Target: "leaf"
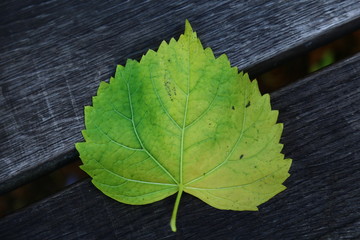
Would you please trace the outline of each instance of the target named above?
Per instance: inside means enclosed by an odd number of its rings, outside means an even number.
[[[184,32],[177,41],[172,38],[169,43],[162,42],[157,52],[150,50],[142,58],[140,62],[128,60],[125,66],[118,66],[114,78],[110,78],[110,83],[101,82],[97,95],[93,100],[93,106],[85,106],[85,120],[86,130],[82,131],[85,142],[77,143],[76,147],[83,162],[81,168],[91,176],[93,184],[109,197],[126,204],[148,204],[160,200],[177,193],[171,224],[172,230],[176,231],[176,215],[182,192],[192,194],[215,208],[237,210],[258,210],[258,206],[286,188],[282,184],[288,176],[291,159],[284,159],[279,142],[283,126],[276,123],[278,112],[271,110],[269,95],[261,96],[256,81],[250,82],[248,74],[238,73],[237,67],[231,67],[226,55],[215,58],[210,48],[203,49],[200,41],[187,20]]]

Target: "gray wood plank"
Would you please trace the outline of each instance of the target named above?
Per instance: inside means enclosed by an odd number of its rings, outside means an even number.
[[[233,65],[249,70],[254,74],[260,72],[289,57],[305,51],[346,32],[356,29],[360,24],[360,2],[355,0],[339,1],[246,1],[236,2],[231,0],[219,1],[143,1],[129,2],[108,1],[72,1],[68,0],[34,1],[13,0],[0,2],[0,117],[0,192],[5,192],[40,175],[55,169],[75,158],[74,143],[81,140],[80,131],[83,127],[83,106],[90,104],[100,81],[108,79],[114,72],[116,64],[124,64],[127,58],[139,59],[148,48],[156,48],[163,39],[167,40],[183,32],[185,18],[189,19],[205,45],[213,48],[216,54],[227,53]]]
[[[187,194],[182,197],[178,218],[178,230],[176,234],[171,232],[169,222],[175,196],[144,206],[134,206],[118,203],[98,191],[88,179],[70,187],[62,192],[0,220],[0,239],[286,239],[360,239],[360,187],[360,150],[359,146],[360,136],[360,111],[358,105],[360,101],[360,54],[337,64],[272,94],[273,107],[280,110],[280,122],[285,123],[284,134],[281,142],[285,144],[283,152],[293,159],[290,178],[284,184],[289,188],[261,206],[259,212],[239,212],[218,210]]]

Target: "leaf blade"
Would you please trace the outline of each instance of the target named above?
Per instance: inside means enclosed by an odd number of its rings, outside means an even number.
[[[282,183],[289,177],[288,171],[291,165],[291,159],[285,159],[281,152],[282,146],[279,142],[284,125],[276,123],[278,112],[271,109],[269,95],[261,95],[256,81],[250,81],[247,74],[239,73],[237,68],[232,67],[225,54],[216,59],[210,48],[204,49],[196,34],[191,28],[190,23],[186,20],[184,32],[177,41],[172,38],[168,44],[164,40],[157,51],[149,50],[139,61],[128,60],[125,66],[118,66],[114,78],[110,78],[110,84],[101,83],[92,107],[85,107],[85,122],[86,128],[83,132],[85,142],[75,144],[84,164],[81,168],[92,177],[94,185],[107,195],[121,202],[129,204],[145,204],[157,201],[178,192],[171,220],[171,229],[176,230],[176,216],[182,192],[190,193],[212,206],[221,209],[244,210],[257,210],[259,205],[286,188]]]

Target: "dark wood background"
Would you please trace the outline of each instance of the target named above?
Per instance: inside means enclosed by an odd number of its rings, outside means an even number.
[[[0,192],[5,192],[72,161],[77,155],[73,144],[81,139],[80,131],[83,127],[83,107],[90,104],[100,81],[106,80],[114,73],[116,64],[124,64],[127,58],[139,59],[149,48],[156,49],[162,40],[177,37],[183,32],[185,18],[189,20],[205,46],[211,46],[217,56],[225,52],[233,65],[250,72],[253,77],[291,58],[308,51],[360,27],[360,1],[197,1],[147,1],[142,2],[124,1],[18,1],[0,2],[0,125]],[[188,195],[182,199],[178,221],[178,233],[172,233],[168,225],[175,197],[145,206],[129,206],[114,201],[103,195],[86,180],[70,187],[64,191],[0,220],[0,239],[250,239],[360,239],[360,162],[359,158],[360,122],[359,104],[360,98],[360,55],[356,55],[272,94],[273,107],[280,110],[279,122],[284,122],[284,154],[293,159],[292,175],[285,183],[288,189],[260,207],[260,212],[237,212],[217,210]]]

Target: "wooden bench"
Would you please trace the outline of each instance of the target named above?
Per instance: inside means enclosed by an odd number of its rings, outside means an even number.
[[[83,106],[91,104],[91,98],[96,92],[100,81],[106,80],[114,74],[116,64],[124,64],[127,58],[139,59],[149,48],[155,49],[163,39],[167,41],[183,32],[185,18],[189,19],[205,46],[210,46],[218,57],[222,52],[228,55],[232,65],[249,72],[254,77],[290,59],[360,28],[360,2],[355,0],[343,1],[285,1],[281,0],[236,2],[231,0],[190,2],[186,1],[109,2],[101,1],[26,1],[14,0],[0,2],[1,29],[0,86],[0,192],[4,193],[73,161],[78,156],[73,143],[83,140],[80,132],[83,128]],[[360,239],[360,55],[357,54],[271,94],[273,108],[280,111],[279,122],[284,122],[284,132],[281,142],[285,145],[283,153],[292,159],[291,176],[285,183],[288,189],[261,206],[259,212],[239,212],[218,210],[187,194],[183,195],[178,216],[178,233],[172,233],[168,224],[176,196],[145,206],[133,206],[119,203],[105,196],[92,185],[89,178],[73,185],[63,191],[10,215],[0,219],[0,239],[230,239]]]

